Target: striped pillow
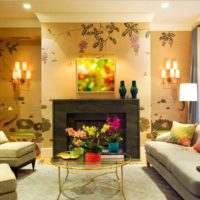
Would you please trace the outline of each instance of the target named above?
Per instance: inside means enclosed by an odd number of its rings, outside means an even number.
[[[168,138],[167,142],[172,143],[179,144],[185,146],[191,146],[192,139],[194,135],[196,128],[197,124],[182,124],[177,122],[173,122],[173,124],[170,135],[169,140]]]

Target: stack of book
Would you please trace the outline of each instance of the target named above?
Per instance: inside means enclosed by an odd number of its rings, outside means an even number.
[[[102,152],[101,159],[102,161],[106,161],[111,162],[109,161],[113,162],[117,162],[124,161],[124,155],[122,150],[118,150],[120,151],[116,153],[111,153],[106,149]]]

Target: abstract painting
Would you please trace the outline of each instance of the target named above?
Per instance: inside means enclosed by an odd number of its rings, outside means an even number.
[[[78,59],[77,60],[77,91],[80,92],[114,92],[115,90],[115,61],[114,59],[100,58],[80,58]]]

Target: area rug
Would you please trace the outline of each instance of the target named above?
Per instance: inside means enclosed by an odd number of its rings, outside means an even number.
[[[124,167],[124,193],[127,200],[183,200],[152,167],[146,167],[145,165],[137,164],[132,164]],[[30,169],[30,165],[20,171],[19,176],[17,180],[17,186],[18,200],[56,200],[58,196],[58,171],[57,167],[50,165],[45,164],[38,162],[36,166],[36,170],[34,172]],[[109,188],[117,187],[116,177],[114,173],[113,174],[109,174],[99,177],[95,184],[89,184],[82,187],[76,187],[71,190],[66,192],[68,198],[62,195],[60,196],[60,200],[68,199],[83,200],[107,200],[105,199],[119,200],[124,199],[120,192],[116,192],[116,190]],[[100,173],[109,172],[107,171],[97,171],[99,172],[91,171],[79,171],[80,174],[74,173],[74,170],[71,170],[69,176],[69,181],[66,187],[79,185],[88,181],[90,177],[92,177]],[[64,180],[66,174],[66,170],[62,169],[62,176]]]

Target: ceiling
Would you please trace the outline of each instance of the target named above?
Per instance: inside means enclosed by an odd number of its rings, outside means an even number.
[[[147,22],[151,22],[152,26],[155,30],[157,26],[162,27],[178,27],[184,29],[190,29],[200,21],[200,0],[168,0],[169,4],[169,7],[165,9],[161,9],[161,3],[165,1],[157,0],[152,1],[150,0],[27,0],[32,6],[32,10],[24,10],[22,6],[24,0],[0,0],[0,27],[15,27],[25,26],[36,27],[40,26],[40,22],[57,22],[55,23],[64,22],[105,22],[109,21],[118,22],[130,21]]]

